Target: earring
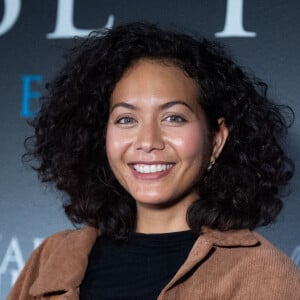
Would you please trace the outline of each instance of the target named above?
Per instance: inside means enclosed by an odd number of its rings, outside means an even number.
[[[207,172],[211,171],[212,168],[215,163],[215,161],[210,161],[207,168]]]

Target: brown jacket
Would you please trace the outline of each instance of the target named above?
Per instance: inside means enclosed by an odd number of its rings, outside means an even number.
[[[300,272],[287,256],[283,254],[257,233],[246,230],[223,232],[205,229],[195,243],[187,259],[170,282],[164,287],[159,296],[158,300],[181,300],[230,299],[295,300],[300,299]],[[7,300],[31,300],[35,299],[60,300],[79,300],[79,287],[84,275],[88,260],[88,255],[98,235],[96,229],[89,227],[83,229],[60,232],[46,239],[39,248],[35,250],[18,279]]]

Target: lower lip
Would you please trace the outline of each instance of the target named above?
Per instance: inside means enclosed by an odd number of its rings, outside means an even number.
[[[138,172],[134,169],[133,168],[131,169],[133,174],[135,178],[143,180],[155,180],[160,179],[166,176],[170,173],[173,168],[173,165],[171,168],[164,171],[162,171],[151,173],[140,173]]]

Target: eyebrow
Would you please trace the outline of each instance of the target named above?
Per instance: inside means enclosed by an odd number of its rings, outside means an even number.
[[[194,111],[191,106],[184,101],[180,100],[176,100],[161,104],[159,108],[160,110],[164,110],[176,105],[183,105],[187,107],[187,108],[193,112],[195,112]],[[110,113],[115,109],[118,107],[123,107],[132,110],[137,110],[139,109],[135,106],[126,102],[119,102],[112,106]]]
[[[165,103],[160,106],[160,109],[163,110],[171,107],[177,105],[183,105],[187,107],[187,108],[193,112],[194,112],[194,111],[190,105],[184,101],[180,100],[175,100],[173,101],[172,101]]]
[[[113,105],[110,111],[110,113],[115,109],[118,107],[122,107],[127,108],[133,110],[137,110],[137,109],[134,105],[124,102],[118,102],[120,103],[115,103],[117,104]]]

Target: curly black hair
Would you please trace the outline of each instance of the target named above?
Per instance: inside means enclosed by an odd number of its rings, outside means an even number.
[[[203,225],[220,230],[253,228],[273,222],[282,207],[282,192],[293,174],[293,164],[283,151],[283,142],[289,123],[280,106],[273,103],[267,98],[267,85],[249,74],[235,63],[220,44],[206,39],[161,29],[157,25],[136,22],[118,26],[110,30],[94,32],[71,50],[66,57],[66,63],[53,81],[47,84],[48,94],[41,99],[41,111],[31,122],[36,134],[26,140],[27,156],[38,161],[38,165],[34,167],[42,182],[51,182],[60,190],[65,191],[64,208],[69,219],[76,224],[86,224],[99,228],[101,232],[117,239],[126,238],[136,227],[136,208],[135,201],[116,180],[109,166],[105,150],[106,130],[109,114],[109,100],[115,86],[127,69],[140,59],[144,58],[169,62],[178,67],[197,82],[201,92],[198,100],[206,116],[209,129],[212,134],[219,129],[218,118],[224,118],[229,134],[226,144],[215,165],[199,182],[200,199],[191,205],[187,213],[187,221],[192,230],[200,232]]]

